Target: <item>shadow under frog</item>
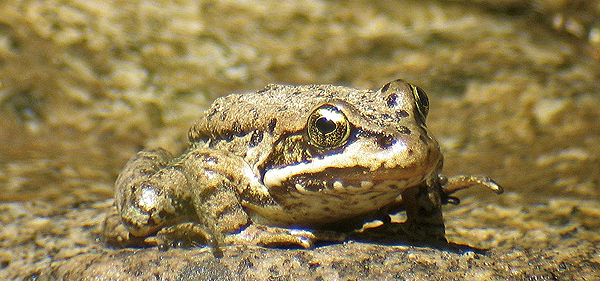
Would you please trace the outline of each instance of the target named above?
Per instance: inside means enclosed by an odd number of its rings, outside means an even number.
[[[115,208],[105,221],[103,235],[109,244],[120,246],[167,246],[207,244],[217,251],[221,245],[231,244],[311,247],[318,241],[343,241],[366,221],[378,219],[384,222],[377,230],[385,235],[403,237],[417,243],[437,244],[446,242],[441,206],[447,203],[458,203],[458,199],[451,196],[456,191],[476,185],[486,186],[498,194],[504,190],[488,177],[462,175],[448,178],[441,175],[443,158],[439,145],[427,128],[425,122],[429,109],[428,99],[424,91],[401,80],[395,80],[374,91],[329,85],[308,85],[302,86],[270,85],[255,93],[233,94],[217,99],[190,128],[188,148],[177,157],[162,149],[143,150],[126,164],[115,184]],[[391,223],[388,214],[405,210],[408,219],[403,223]]]

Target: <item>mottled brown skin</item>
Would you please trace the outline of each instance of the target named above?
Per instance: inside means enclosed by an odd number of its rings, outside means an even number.
[[[364,219],[383,216],[388,223],[386,210],[406,209],[408,220],[401,226],[410,238],[444,240],[444,227],[440,205],[453,201],[450,193],[480,183],[500,193],[502,189],[487,177],[461,176],[448,180],[440,176],[443,158],[438,144],[428,131],[425,122],[430,105],[423,90],[397,79],[374,91],[327,85],[288,86],[272,84],[255,93],[229,95],[216,100],[189,130],[189,149],[177,158],[162,149],[142,151],[127,163],[115,184],[116,212],[108,218],[104,232],[109,241],[125,245],[139,242],[164,245],[185,241],[210,244],[231,243],[270,245],[293,244],[309,247],[317,240],[340,240],[345,236],[337,231],[321,231],[333,225],[338,227],[346,222],[362,223]],[[297,231],[294,226],[311,230]]]

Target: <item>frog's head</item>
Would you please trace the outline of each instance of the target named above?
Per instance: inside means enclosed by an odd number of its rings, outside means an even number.
[[[425,123],[429,108],[428,98],[422,89],[399,80],[386,84],[377,91],[351,91],[336,93],[320,101],[304,115],[298,117],[304,124],[301,130],[281,136],[274,144],[273,149],[259,168],[262,174],[263,183],[268,186],[275,197],[286,198],[290,193],[311,194],[316,193],[337,195],[342,194],[353,195],[373,192],[374,196],[384,193],[399,195],[405,187],[417,184],[441,169],[442,157],[438,144],[428,132]]]

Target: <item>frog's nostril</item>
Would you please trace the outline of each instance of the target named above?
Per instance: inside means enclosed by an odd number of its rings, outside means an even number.
[[[378,138],[378,144],[382,149],[386,149],[393,145],[395,142],[394,136],[392,135],[385,135]]]
[[[398,97],[396,93],[391,93],[386,99],[386,103],[389,108],[394,108],[399,105],[398,104],[397,99]],[[386,84],[386,86],[389,86],[389,84]],[[383,92],[383,89],[382,90]]]

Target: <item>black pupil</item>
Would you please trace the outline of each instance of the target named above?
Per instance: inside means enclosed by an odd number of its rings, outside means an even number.
[[[326,134],[333,132],[336,128],[336,123],[330,120],[325,117],[320,117],[316,122],[315,124],[317,128],[321,133]]]

